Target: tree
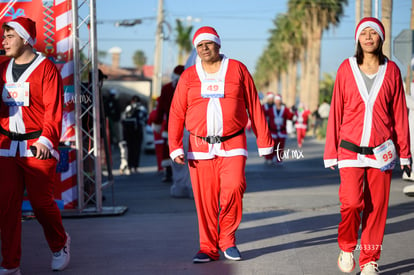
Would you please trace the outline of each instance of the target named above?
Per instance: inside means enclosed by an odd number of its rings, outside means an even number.
[[[337,25],[344,11],[343,5],[347,4],[347,0],[289,0],[289,10],[296,10],[303,15],[302,22],[302,28],[306,43],[306,55],[305,62],[308,64],[303,64],[305,69],[304,73],[305,85],[301,86],[307,89],[306,96],[302,97],[303,102],[311,109],[315,109],[319,101],[319,89],[320,67],[320,58],[321,42],[323,30],[328,28],[332,25]]]
[[[177,35],[176,42],[178,46],[178,64],[184,64],[184,63],[192,49],[193,48],[191,36],[193,26],[184,26],[181,20],[177,19],[176,22],[177,23],[176,27]]]
[[[133,61],[138,71],[142,71],[143,66],[145,65],[147,61],[147,57],[146,57],[144,52],[141,50],[136,50],[133,56]]]
[[[382,0],[382,22],[384,26],[385,36],[385,38],[383,46],[383,51],[385,55],[389,58],[391,58],[391,26],[392,16],[391,18],[392,12],[392,7],[393,1],[391,0]]]

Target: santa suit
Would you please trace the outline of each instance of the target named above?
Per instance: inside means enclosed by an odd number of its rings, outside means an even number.
[[[339,191],[339,196],[341,203],[341,221],[338,228],[338,242],[341,249],[346,252],[350,252],[355,249],[358,237],[358,230],[361,223],[360,212],[363,211],[362,222],[361,248],[359,262],[361,266],[371,261],[377,261],[380,255],[386,219],[392,169],[381,172],[379,162],[372,154],[359,153],[343,148],[342,141],[346,141],[362,147],[376,147],[391,139],[394,143],[401,165],[409,164],[410,150],[407,110],[400,72],[395,63],[389,60],[385,64],[380,66],[371,90],[368,92],[355,58],[351,57],[343,62],[339,68],[334,89],[328,123],[324,159],[326,168],[337,164],[340,169],[341,183]]]
[[[281,105],[280,109],[278,111],[276,104],[275,104],[268,110],[267,115],[269,123],[269,127],[275,146],[274,153],[274,157],[276,162],[282,162],[283,156],[283,152],[285,145],[285,141],[288,135],[287,136],[286,124],[287,120],[291,120],[293,118],[293,114],[285,105]]]
[[[164,139],[161,134],[164,130],[166,124],[165,119],[161,127],[161,132],[157,131],[154,130],[153,133],[154,139],[155,151],[157,162],[158,171],[162,171],[163,169],[161,163],[163,159],[163,150],[165,145]],[[153,122],[154,123],[157,111],[157,109],[155,109],[149,114],[148,125],[152,126]]]
[[[270,132],[271,131],[270,126],[270,120],[271,120],[270,116],[269,116],[271,112],[270,111],[273,106],[273,103],[270,103],[266,102],[262,105],[265,116],[265,118],[268,124],[269,128]],[[272,161],[274,154],[270,154],[265,156],[263,157],[268,161]],[[271,97],[273,102],[273,94],[272,96],[268,96]]]
[[[200,241],[200,252],[206,254],[213,259],[219,259],[219,248],[223,251],[230,247],[235,246],[235,232],[240,223],[242,215],[242,198],[246,187],[244,167],[247,156],[247,147],[244,129],[250,116],[253,131],[255,132],[260,155],[270,154],[273,150],[273,144],[253,80],[247,69],[242,63],[222,56],[221,67],[215,77],[208,77],[202,68],[201,61],[197,60],[196,65],[189,68],[181,75],[173,100],[170,112],[169,131],[169,139],[170,155],[172,159],[184,154],[182,141],[184,124],[190,133],[188,157],[191,178],[198,217]],[[205,141],[201,137],[213,136],[226,137],[239,133],[224,142],[211,144]],[[208,87],[202,90],[202,81],[204,85],[212,82],[224,88],[223,93],[210,94]]]
[[[306,109],[298,109],[295,113],[296,118],[295,127],[296,129],[298,146],[301,147],[302,147],[304,138],[305,138],[306,134],[308,119],[310,114],[311,114],[310,110]]]
[[[6,84],[12,86],[13,81],[12,70],[13,59],[0,65],[0,74],[4,85],[0,107],[0,125],[4,131],[25,134],[42,131],[40,137],[23,140],[12,140],[4,134],[0,134],[0,173],[2,177],[0,184],[0,226],[3,261],[1,265],[6,268],[13,268],[19,266],[21,251],[21,210],[24,188],[26,187],[28,197],[37,219],[42,226],[50,248],[53,252],[57,252],[65,245],[66,235],[63,227],[59,210],[53,198],[53,188],[56,178],[56,166],[59,155],[57,149],[61,133],[62,110],[63,104],[63,85],[59,72],[51,61],[39,55],[20,77],[17,82],[18,84],[29,83],[29,96],[24,106],[11,106],[15,103],[18,105],[21,101],[12,99],[14,91],[6,90]],[[53,157],[46,160],[35,159],[28,147],[35,142],[40,142],[49,148]]]

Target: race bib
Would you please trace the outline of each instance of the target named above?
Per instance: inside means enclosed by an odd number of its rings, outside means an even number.
[[[397,158],[395,146],[393,143],[391,139],[390,139],[378,146],[373,149],[373,152],[378,162],[379,162],[381,171],[390,170],[394,168],[396,163]]]
[[[284,119],[279,117],[276,117],[275,120],[275,124],[278,126],[282,126],[284,121]]]
[[[217,80],[213,79],[206,79],[202,81],[201,90],[201,96],[204,98],[224,98],[224,82],[222,81]]]
[[[29,85],[28,81],[23,83],[6,83],[4,86],[2,93],[2,99],[5,104],[9,106],[29,106]]]

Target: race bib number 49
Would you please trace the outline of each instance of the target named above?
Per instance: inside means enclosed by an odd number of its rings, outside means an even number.
[[[204,98],[223,98],[224,96],[224,82],[210,79],[205,79],[207,80],[202,81],[201,90],[201,96]]]
[[[394,168],[397,159],[395,146],[392,140],[387,140],[387,141],[373,149],[374,154],[378,162],[379,162],[381,171],[389,170]]]
[[[9,106],[29,106],[29,85],[28,81],[23,83],[6,83],[4,86],[2,93],[2,99],[5,104]]]

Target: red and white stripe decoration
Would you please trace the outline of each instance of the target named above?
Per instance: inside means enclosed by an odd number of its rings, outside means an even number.
[[[36,41],[34,48],[54,61],[60,72],[63,80],[64,88],[64,109],[62,125],[62,142],[71,142],[75,141],[75,116],[74,111],[76,102],[73,83],[74,67],[72,41],[72,0],[15,0],[11,1],[7,0],[0,0],[0,23],[14,19],[21,16],[28,17],[35,21],[37,34]],[[70,163],[61,165],[68,168],[58,174],[60,181],[57,185],[57,189],[55,193],[55,198],[63,201],[65,209],[77,208],[77,199],[78,199],[76,171],[76,150],[74,147],[69,153],[69,157],[65,159]],[[6,58],[0,56],[0,62]]]

